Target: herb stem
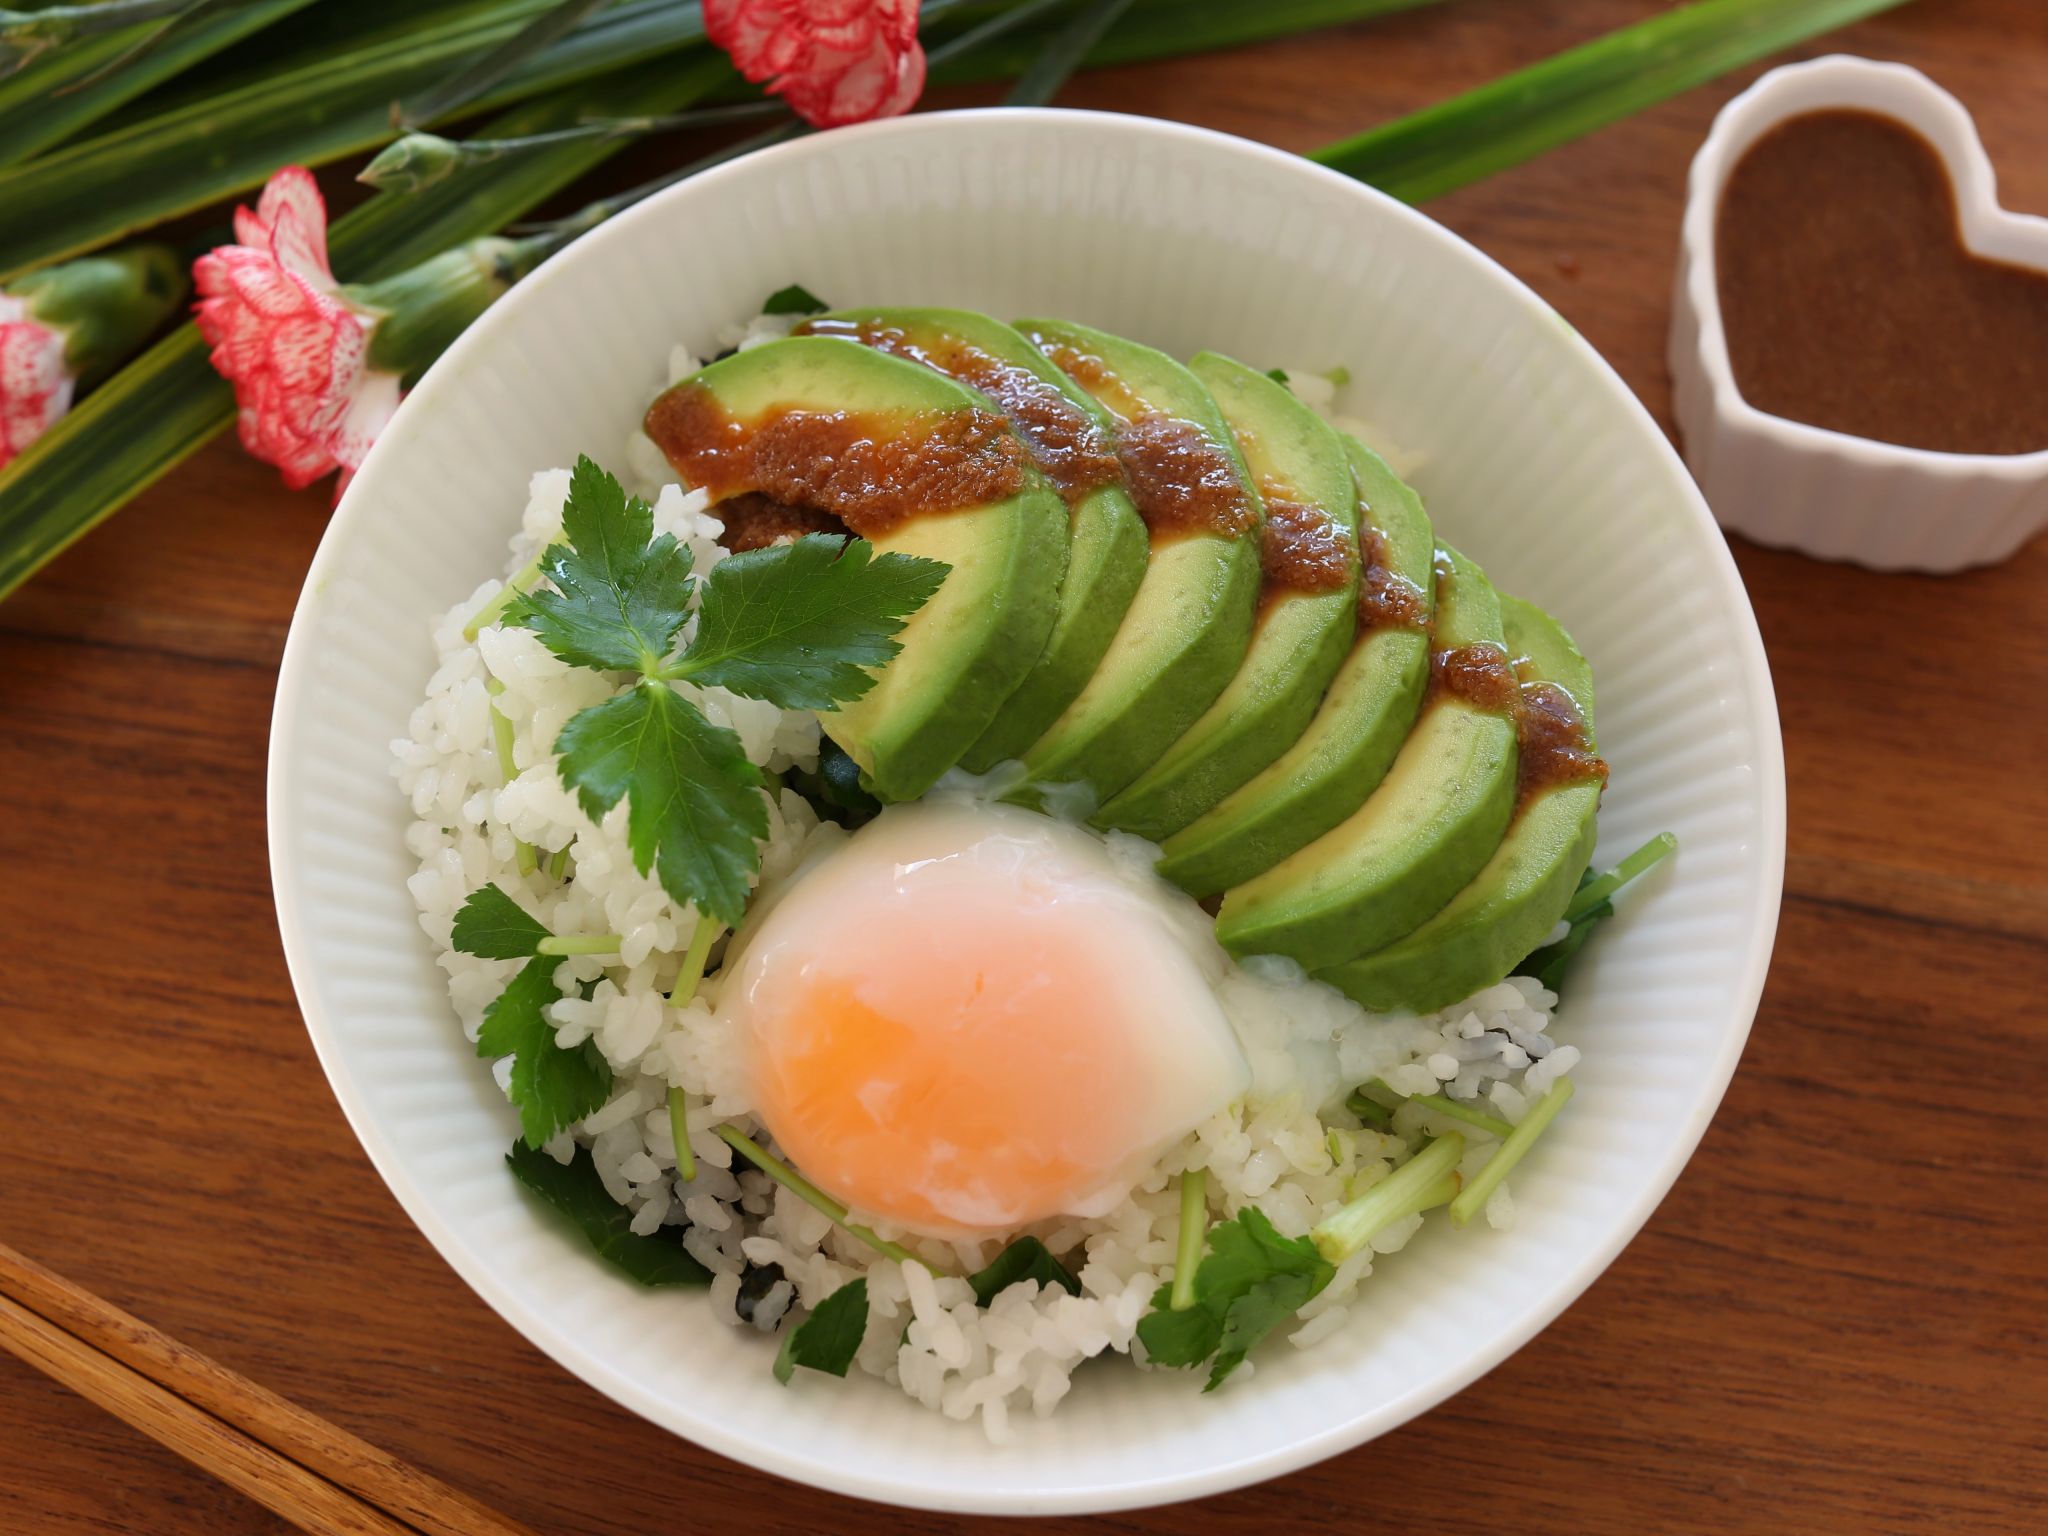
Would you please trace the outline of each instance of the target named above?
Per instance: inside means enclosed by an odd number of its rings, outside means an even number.
[[[499,590],[479,606],[465,623],[462,633],[465,641],[475,641],[482,630],[496,622],[515,597],[530,589],[539,576],[542,566],[542,556],[537,555],[509,578]]]
[[[1370,1097],[1361,1088],[1353,1091],[1345,1100],[1345,1106],[1365,1125],[1384,1131],[1391,1126],[1391,1110]]]
[[[1528,1151],[1537,1138],[1569,1100],[1574,1092],[1572,1081],[1563,1077],[1536,1104],[1451,1204],[1450,1213],[1454,1223],[1463,1226],[1482,1210],[1493,1191]]]
[[[909,1250],[882,1238],[868,1227],[849,1222],[847,1209],[731,1125],[720,1125],[715,1133],[772,1179],[884,1256],[903,1264],[916,1263],[931,1267]]]
[[[696,1161],[688,1139],[688,1118],[684,1089],[671,1086],[667,1098],[670,1126],[674,1145],[678,1175],[683,1182],[693,1182],[697,1176]]]
[[[489,707],[494,748],[502,778],[508,785],[518,774],[514,755],[514,736],[512,724],[493,702]],[[515,863],[521,875],[532,874],[538,866],[537,853],[533,845],[525,840],[515,838]],[[485,689],[493,700],[504,692],[504,684],[498,678],[490,678]]]
[[[704,975],[709,949],[721,931],[721,926],[700,913],[676,981],[670,993],[669,1002],[674,1006],[685,1006],[693,999]]]
[[[1170,1300],[1170,1310],[1185,1311],[1195,1303],[1195,1277],[1207,1236],[1206,1168],[1193,1168],[1183,1174],[1180,1186],[1180,1228]]]
[[[1465,1150],[1463,1134],[1451,1133],[1434,1140],[1406,1164],[1315,1227],[1310,1236],[1325,1259],[1339,1265],[1362,1249],[1377,1233],[1403,1217],[1429,1207],[1444,1190],[1445,1180],[1456,1181],[1455,1169]]]
[[[1469,1124],[1488,1132],[1497,1138],[1504,1139],[1512,1133],[1514,1126],[1506,1120],[1438,1094],[1408,1096],[1408,1101]],[[1374,1085],[1393,1092],[1383,1081],[1375,1079]]]
[[[538,954],[560,956],[606,954],[616,953],[621,947],[621,938],[616,934],[550,936],[539,941],[535,947]]]
[[[555,851],[549,863],[549,874],[552,879],[561,880],[566,868],[572,844],[564,844],[561,848]]]
[[[1666,831],[1658,834],[1626,857],[1612,869],[1583,886],[1575,893],[1564,914],[1567,923],[1581,920],[1625,885],[1642,875],[1676,850],[1677,840],[1673,833]]]

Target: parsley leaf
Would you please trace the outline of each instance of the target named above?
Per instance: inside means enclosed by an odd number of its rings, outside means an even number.
[[[1205,1391],[1215,1391],[1265,1335],[1280,1325],[1326,1285],[1335,1271],[1308,1240],[1284,1238],[1257,1207],[1247,1207],[1234,1222],[1219,1223],[1209,1234],[1210,1251],[1195,1272],[1195,1305],[1177,1312],[1170,1308],[1171,1286],[1161,1287],[1153,1299],[1154,1310],[1139,1321],[1138,1332],[1152,1360],[1168,1366],[1193,1366],[1214,1359]]]
[[[943,563],[898,553],[876,556],[867,542],[813,533],[794,542],[735,554],[714,567],[704,582],[697,633],[685,654],[668,672],[788,709],[825,709],[861,697],[874,686],[873,672],[901,650],[894,637],[913,613],[935,593],[950,568]]]
[[[829,306],[798,284],[791,284],[770,295],[763,304],[762,313],[771,316],[798,314],[813,314],[825,311]]]
[[[678,903],[693,903],[700,913],[733,927],[744,913],[751,874],[760,867],[757,841],[769,832],[767,809],[760,792],[766,777],[747,757],[735,732],[714,725],[664,683],[644,680],[623,693],[572,718],[556,738],[560,776],[592,821],[598,821],[623,798],[628,799],[628,836],[635,863],[642,872],[657,871],[661,884]]]
[[[564,542],[548,547],[540,570],[550,584],[512,601],[505,621],[529,627],[556,657],[575,666],[640,674],[626,691],[573,717],[556,737],[557,772],[594,822],[628,799],[629,839],[638,870],[655,873],[671,898],[729,926],[741,920],[768,826],[764,775],[730,729],[714,726],[667,682],[688,677],[785,708],[824,709],[860,696],[874,685],[871,673],[901,649],[893,637],[946,576],[946,565],[892,553],[876,558],[866,542],[815,537],[725,560],[701,585],[693,578],[691,553],[671,535],[653,536],[653,511],[585,455],[580,456],[563,511]],[[525,932],[503,908],[490,907],[465,932],[510,954]],[[669,659],[699,597],[699,634],[684,657]]]
[[[485,1011],[476,1046],[477,1055],[488,1058],[514,1057],[508,1096],[519,1111],[524,1143],[536,1148],[558,1130],[603,1106],[609,1095],[612,1075],[600,1052],[589,1042],[567,1051],[559,1046],[542,1010],[561,996],[552,975],[562,962],[552,955],[530,959]]]
[[[772,1369],[777,1380],[787,1386],[798,1365],[842,1378],[847,1374],[865,1334],[869,1309],[866,1278],[861,1277],[842,1286],[823,1301],[802,1324],[785,1335]]]
[[[1070,1271],[1056,1258],[1039,1238],[1028,1236],[1017,1239],[1005,1247],[988,1266],[968,1278],[978,1304],[986,1308],[1005,1288],[1024,1280],[1037,1280],[1045,1290],[1057,1285],[1076,1295],[1080,1294],[1080,1284]]]
[[[486,959],[513,959],[536,955],[541,940],[551,936],[547,927],[530,914],[496,884],[488,884],[476,891],[458,912],[453,920],[452,945],[459,951]]]
[[[658,1236],[634,1234],[630,1229],[631,1213],[612,1199],[597,1172],[589,1149],[579,1146],[568,1166],[522,1143],[514,1143],[505,1161],[518,1182],[576,1223],[600,1257],[641,1284],[652,1287],[709,1284],[709,1272],[675,1242]]]
[[[1613,916],[1615,910],[1610,900],[1602,900],[1583,915],[1570,923],[1566,935],[1556,942],[1538,949],[1526,958],[1517,969],[1517,973],[1532,976],[1549,991],[1559,994],[1564,975],[1573,959],[1602,921]],[[1590,870],[1581,887],[1592,877]]]
[[[670,535],[652,536],[652,510],[644,500],[626,495],[620,483],[587,456],[579,456],[562,516],[566,543],[551,545],[542,555],[542,572],[558,591],[542,587],[519,597],[508,607],[506,621],[531,628],[555,656],[574,665],[606,670],[657,671],[689,614],[693,556]]]
[[[1601,921],[1614,916],[1613,896],[1676,851],[1678,839],[1668,831],[1655,835],[1607,872],[1596,876],[1590,868],[1583,872],[1576,890],[1563,915],[1569,931],[1556,942],[1533,951],[1517,967],[1515,973],[1532,976],[1553,993],[1559,992],[1561,981],[1571,962]]]
[[[1285,370],[1277,367],[1266,371],[1266,377],[1284,386],[1289,384],[1289,375]]]

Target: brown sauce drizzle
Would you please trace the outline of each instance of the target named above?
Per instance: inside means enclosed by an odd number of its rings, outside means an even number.
[[[1568,690],[1546,681],[1521,682],[1514,710],[1519,744],[1517,809],[1547,789],[1582,782],[1606,783],[1608,766],[1589,746],[1582,714]]]
[[[687,483],[708,490],[715,503],[751,491],[790,508],[831,515],[863,538],[882,534],[913,517],[959,510],[1005,499],[1023,488],[1027,452],[1001,416],[978,409],[900,413],[772,410],[755,421],[740,422],[706,389],[686,384],[665,392],[648,411],[644,429]]]
[[[1154,410],[1099,357],[1036,333],[1026,333],[1051,362],[1088,391],[1120,420],[1116,446],[1126,486],[1155,544],[1185,535],[1200,534],[1236,539],[1254,530],[1262,520],[1259,506],[1248,493],[1231,455],[1202,427]]]
[[[899,328],[877,322],[823,318],[804,322],[796,334],[838,336],[923,365],[982,391],[1000,406],[1030,450],[1039,468],[1071,504],[1101,487],[1119,482],[1121,470],[1113,439],[1091,415],[1030,369],[1005,361],[957,337],[942,335],[927,343]]]
[[[1129,492],[1155,543],[1185,535],[1207,535],[1236,539],[1254,530],[1260,522],[1260,508],[1248,494],[1231,456],[1195,423],[1156,413],[1146,413],[1126,422],[1118,435],[1118,451]]]
[[[1340,589],[1350,577],[1353,557],[1351,540],[1345,529],[1317,506],[1290,499],[1284,488],[1270,482],[1261,486],[1265,515],[1260,534],[1262,570],[1261,603],[1269,602],[1286,593],[1316,594]]]
[[[1477,709],[1492,713],[1507,713],[1515,709],[1521,687],[1505,650],[1488,642],[1431,651],[1431,695],[1455,697]]]
[[[772,546],[810,533],[845,534],[849,531],[844,521],[828,513],[782,503],[758,492],[742,492],[717,503],[712,513],[724,524],[716,542],[735,553]]]
[[[1381,629],[1426,629],[1428,618],[1424,591],[1390,568],[1386,538],[1378,529],[1362,522],[1360,531],[1361,577],[1358,593],[1358,632],[1361,637]]]
[[[1053,341],[1033,331],[1027,337],[1058,368],[1078,383],[1122,421],[1130,421],[1148,413],[1148,405],[1100,358],[1063,342]]]

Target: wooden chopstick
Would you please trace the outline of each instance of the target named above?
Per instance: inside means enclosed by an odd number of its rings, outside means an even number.
[[[536,1536],[528,1528],[214,1362],[0,1243],[0,1345],[293,1523],[318,1536]]]

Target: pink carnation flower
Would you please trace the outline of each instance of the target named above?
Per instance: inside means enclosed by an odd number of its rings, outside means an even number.
[[[233,385],[239,409],[239,438],[252,454],[279,467],[288,486],[298,489],[339,468],[345,484],[397,407],[400,396],[400,376],[368,366],[369,342],[380,315],[353,302],[332,274],[327,254],[325,201],[309,171],[295,166],[278,171],[264,188],[256,210],[236,209],[236,244],[219,247],[195,263],[197,324],[212,347],[211,363]]]
[[[24,299],[0,292],[0,467],[4,467],[69,410],[76,382],[65,365],[66,336],[31,317]]]
[[[746,78],[781,96],[796,113],[821,129],[904,113],[914,104],[925,83],[926,59],[917,37],[917,0],[703,0],[703,18],[708,39],[728,53]]]

